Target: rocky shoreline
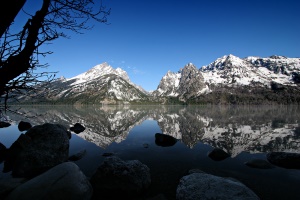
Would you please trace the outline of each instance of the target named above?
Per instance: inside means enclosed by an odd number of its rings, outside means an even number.
[[[90,178],[86,177],[77,165],[73,162],[84,156],[86,152],[83,151],[69,157],[69,140],[71,137],[71,131],[77,134],[84,131],[84,127],[79,124],[75,124],[70,130],[59,124],[45,124],[32,127],[27,123],[22,122],[18,125],[19,130],[28,130],[25,134],[21,134],[17,140],[8,148],[1,144],[0,149],[0,162],[4,162],[4,167],[3,171],[12,173],[11,177],[0,180],[0,199],[115,199],[119,198],[140,199],[168,199],[162,194],[156,194],[152,196],[147,195],[147,191],[151,185],[151,176],[149,167],[137,160],[123,160],[113,155],[109,154],[98,168],[94,175]],[[176,199],[182,200],[191,199],[260,199],[257,195],[241,182],[232,178],[226,178],[220,177],[206,173],[198,169],[191,169],[187,174],[180,179],[176,192]],[[300,154],[279,152],[272,152],[267,155],[268,161],[264,160],[254,160],[244,163],[250,167],[262,169],[268,169],[276,166],[300,169]],[[218,161],[225,159],[230,156],[220,149],[215,149],[207,155],[212,159]],[[162,145],[167,145],[174,139],[169,136],[164,137],[163,135],[157,135],[157,141]]]

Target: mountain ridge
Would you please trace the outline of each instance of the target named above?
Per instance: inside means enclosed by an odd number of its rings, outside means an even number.
[[[62,77],[57,79],[49,86],[47,91],[41,87],[38,90],[45,93],[43,101],[47,101],[66,102],[83,104],[90,103],[114,104],[147,103],[157,103],[161,104],[174,103],[211,103],[236,103],[229,98],[239,99],[237,102],[245,101],[246,97],[256,96],[255,98],[259,97],[256,103],[264,100],[273,101],[275,97],[286,98],[287,94],[292,96],[285,100],[300,103],[299,87],[300,79],[300,58],[288,58],[284,56],[272,56],[265,58],[251,56],[244,58],[240,58],[231,54],[219,58],[209,64],[198,69],[194,64],[189,63],[177,72],[168,71],[162,78],[156,90],[152,92],[147,92],[141,87],[131,82],[126,71],[119,68],[115,69],[106,62],[95,66],[87,71],[71,78],[67,78]],[[30,101],[30,97],[26,99],[23,95],[19,100],[23,100]]]

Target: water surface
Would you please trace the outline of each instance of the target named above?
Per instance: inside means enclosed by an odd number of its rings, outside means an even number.
[[[291,152],[300,153],[300,109],[295,106],[241,106],[237,107],[203,106],[85,106],[79,107],[69,106],[31,106],[21,108],[17,112],[24,113],[28,116],[7,113],[12,121],[13,125],[7,128],[0,129],[0,142],[8,148],[17,139],[21,132],[16,128],[19,121],[28,121],[35,125],[46,123],[57,123],[62,124],[69,128],[77,122],[85,126],[86,130],[79,134],[73,134],[70,143],[70,155],[86,149],[87,153],[84,158],[75,162],[89,178],[103,161],[103,153],[111,153],[123,159],[137,159],[148,166],[151,172],[152,183],[148,196],[153,196],[160,193],[164,194],[168,199],[175,199],[175,191],[180,178],[186,174],[188,170],[196,168],[215,175],[236,178],[253,190],[262,199],[300,199],[299,189],[300,181],[300,170],[276,167],[272,169],[257,169],[248,167],[243,163],[255,158],[266,159],[266,152]],[[158,146],[155,142],[155,133],[161,133],[169,135],[178,140],[173,146]],[[215,161],[206,156],[215,147],[221,148],[232,156],[222,161]],[[2,173],[0,177],[10,176],[10,173]],[[2,171],[3,165],[0,165]]]

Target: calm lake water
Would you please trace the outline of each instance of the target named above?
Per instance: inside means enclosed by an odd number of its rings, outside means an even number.
[[[196,168],[212,174],[224,177],[234,177],[249,187],[262,199],[300,199],[300,170],[276,167],[272,169],[257,169],[248,167],[243,163],[255,158],[266,159],[266,152],[291,152],[300,153],[300,107],[290,106],[241,106],[237,107],[201,106],[86,106],[79,107],[67,106],[35,106],[33,107],[23,107],[17,111],[27,114],[28,118],[7,112],[12,122],[12,126],[0,129],[0,142],[8,148],[18,137],[21,133],[16,126],[20,120],[27,121],[34,125],[42,124],[47,122],[62,124],[69,128],[77,122],[86,127],[85,131],[79,134],[73,134],[70,143],[70,155],[85,149],[88,153],[80,160],[75,162],[89,178],[104,159],[103,153],[111,153],[125,160],[137,159],[148,166],[151,172],[152,183],[148,196],[153,196],[157,194],[164,194],[167,199],[175,199],[176,187],[180,178],[186,174],[188,170]],[[155,133],[162,133],[172,136],[179,140],[172,146],[162,147],[155,143]],[[214,161],[206,155],[215,147],[222,148],[232,156],[222,161]],[[1,173],[0,177],[10,176],[10,173]],[[4,164],[0,163],[1,172]]]

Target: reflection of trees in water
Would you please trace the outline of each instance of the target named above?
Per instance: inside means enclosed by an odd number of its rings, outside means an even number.
[[[157,121],[163,133],[170,135],[178,139],[191,148],[200,141],[207,143],[215,147],[219,147],[234,155],[243,151],[257,152],[295,150],[300,148],[299,140],[300,132],[299,124],[300,116],[299,108],[295,106],[240,106],[236,107],[224,106],[118,106],[100,106],[96,107],[90,106],[82,106],[78,107],[68,106],[55,106],[51,107],[33,107],[21,108],[25,111],[29,111],[37,117],[32,119],[33,124],[41,124],[46,122],[59,123],[69,127],[78,122],[84,125],[88,129],[80,136],[85,139],[93,142],[100,146],[104,147],[114,141],[118,142],[124,140],[132,128],[147,119],[151,118]]]

